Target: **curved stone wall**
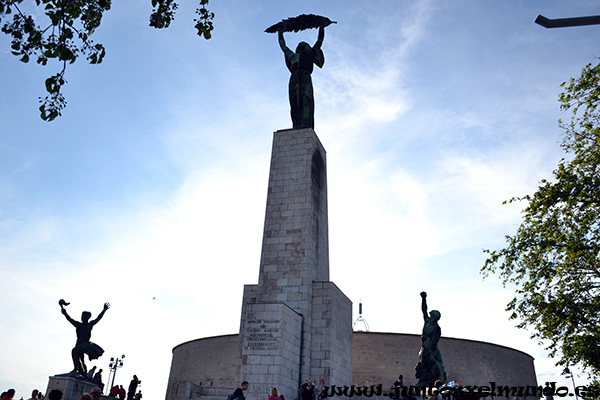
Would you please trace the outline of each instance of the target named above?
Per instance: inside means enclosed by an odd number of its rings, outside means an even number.
[[[166,400],[172,400],[202,398],[224,399],[241,383],[234,380],[238,341],[238,334],[197,339],[180,344],[173,349],[173,357],[169,379]],[[537,386],[533,358],[526,353],[507,347],[479,341],[442,337],[439,343],[448,380],[457,380],[462,385],[488,385],[493,382],[500,386]],[[417,384],[414,374],[421,342],[420,335],[412,334],[365,332],[353,332],[352,375],[354,385],[366,386],[382,384],[384,388],[389,388],[400,374],[404,375],[404,385]],[[320,377],[310,377],[317,382]],[[336,382],[325,382],[330,386]],[[287,395],[291,400],[296,397]]]
[[[173,349],[173,355],[166,396],[167,400],[196,398],[197,394],[214,396],[224,399],[240,384],[234,382],[235,367],[238,347],[238,334],[232,334],[198,339],[180,344]]]
[[[439,344],[448,380],[456,380],[462,385],[489,385],[489,382],[494,382],[498,385],[519,386],[537,386],[533,360],[531,356],[518,350],[490,343],[471,340],[442,337]],[[353,383],[357,385],[372,385],[383,384],[389,388],[400,374],[404,374],[404,385],[416,385],[415,371],[421,342],[420,335],[412,334],[361,332],[353,332]]]

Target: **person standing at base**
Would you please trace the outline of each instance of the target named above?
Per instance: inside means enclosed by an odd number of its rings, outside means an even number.
[[[122,385],[119,385],[119,389],[118,396],[120,400],[124,400],[126,397],[126,392]]]
[[[230,400],[245,400],[245,397],[243,392],[247,390],[249,386],[249,384],[247,381],[243,381],[240,387],[236,389],[230,397]]]
[[[272,387],[270,391],[270,395],[268,398],[268,400],[280,400],[279,393],[278,389],[276,387]]]
[[[119,388],[117,384],[110,389],[109,396],[112,397],[118,397],[119,393]]]
[[[325,383],[323,379],[320,379],[318,389],[317,387],[316,392],[317,400],[323,400],[327,399],[327,394],[325,390]]]
[[[99,386],[100,390],[103,391],[105,385],[104,384],[102,381],[102,369],[99,369],[94,375],[92,381]]]
[[[57,389],[52,389],[48,394],[48,398],[51,400],[61,400],[63,396],[63,392],[61,390]]]
[[[91,394],[87,393],[83,393],[79,398],[79,400],[93,400]]]
[[[315,388],[311,380],[307,378],[300,388],[299,391],[302,400],[314,400],[315,392]]]
[[[39,390],[35,389],[32,391],[31,398],[28,400],[37,400],[38,394],[39,394]]]
[[[90,393],[92,397],[93,400],[99,400],[101,395],[102,395],[102,391],[100,387],[96,387],[92,389]]]
[[[394,390],[392,399],[397,400],[401,399],[402,398],[407,394],[403,389],[404,388],[403,381],[403,376],[401,373],[398,378],[396,380],[393,385],[394,386]]]
[[[136,375],[133,375],[133,379],[132,379],[128,388],[128,392],[127,399],[129,400],[133,400],[136,393],[137,387],[141,382]]]
[[[435,396],[430,397],[434,400],[444,400],[444,397],[441,392],[441,389],[443,385],[443,383],[441,380],[437,380],[434,382],[434,386],[436,389],[438,394]]]
[[[545,382],[545,387],[543,392],[545,395],[545,400],[554,400],[554,398],[552,394],[554,393],[554,389],[550,386],[549,382]],[[546,389],[547,388],[549,389]]]

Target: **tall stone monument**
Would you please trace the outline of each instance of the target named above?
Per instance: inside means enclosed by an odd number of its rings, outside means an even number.
[[[267,29],[267,33],[276,33],[290,74],[289,97],[293,129],[281,130],[274,133],[258,283],[244,287],[239,334],[202,338],[183,343],[174,348],[166,400],[223,400],[245,380],[250,384],[245,394],[246,400],[265,400],[274,386],[289,400],[299,398],[298,389],[306,378],[318,383],[322,378],[327,386],[378,385],[393,382],[399,374],[414,369],[415,349],[420,348],[418,335],[365,332],[352,332],[352,306],[350,301],[329,279],[328,224],[326,153],[314,130],[314,102],[311,77],[313,66],[322,67],[325,59],[321,49],[324,37],[324,28],[335,22],[327,18],[310,14],[287,19]],[[424,351],[418,369],[430,373],[431,360],[442,362],[438,346],[445,348],[449,376],[464,382],[487,383],[493,381],[508,383],[536,382],[532,357],[515,350],[487,343],[440,337],[439,313],[434,310],[428,316],[424,292],[422,306],[425,323],[421,343]],[[317,42],[312,46],[302,41],[294,52],[287,47],[282,33],[319,28]],[[411,376],[404,384],[413,385]],[[442,376],[435,373],[428,378]]]
[[[249,381],[249,387],[246,397],[252,399],[265,397],[273,385],[289,398],[295,398],[299,387],[304,380],[309,378],[316,382],[323,378],[326,384],[350,385],[352,376],[352,317],[351,302],[329,279],[327,193],[326,152],[312,128],[279,130],[274,134],[258,285],[245,285],[243,299],[235,376],[236,382]]]
[[[311,76],[313,64],[322,67],[325,60],[321,48],[324,37],[324,27],[333,23],[328,18],[312,15],[304,15],[285,20],[266,31],[276,33],[290,73],[289,94],[293,128],[274,132],[258,284],[245,285],[244,289],[235,365],[235,385],[247,380],[249,386],[244,395],[249,400],[267,399],[273,386],[289,399],[297,399],[299,388],[306,378],[318,383],[322,379],[328,385],[350,385],[352,378],[352,303],[329,279],[328,223],[326,153],[314,130],[314,104]],[[313,47],[302,41],[295,52],[286,47],[283,32],[294,32],[310,28],[319,28],[318,39]],[[197,391],[212,399],[217,397],[218,388],[210,381],[208,389],[198,386]],[[179,395],[178,387],[171,384],[166,397]],[[194,388],[186,383],[185,397],[190,398]]]
[[[351,302],[329,279],[326,153],[314,130],[314,103],[311,76],[313,64],[322,67],[325,60],[321,48],[324,37],[324,28],[332,23],[328,18],[312,15],[303,15],[280,22],[266,30],[278,34],[278,40],[290,72],[289,93],[293,129],[274,132],[258,285],[246,285],[244,289],[236,367],[236,381],[249,381],[249,392],[257,394],[258,398],[267,396],[271,387],[276,386],[281,393],[294,398],[305,378],[318,382],[321,378],[328,384],[350,384],[352,376],[352,317]],[[282,33],[318,27],[318,39],[313,47],[302,41],[294,52],[286,46]]]

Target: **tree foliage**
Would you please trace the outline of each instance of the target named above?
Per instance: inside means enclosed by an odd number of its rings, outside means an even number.
[[[498,273],[504,284],[513,282],[517,286],[515,298],[506,307],[512,313],[510,318],[519,320],[518,328],[534,327],[533,337],[546,344],[551,356],[558,358],[558,365],[574,365],[579,363],[596,378],[600,375],[600,108],[600,65],[587,64],[580,76],[563,83],[564,92],[559,95],[560,108],[573,114],[568,122],[559,121],[564,133],[561,146],[567,154],[568,159],[562,159],[553,173],[553,181],[542,180],[534,195],[508,200],[527,202],[521,225],[513,236],[506,236],[507,246],[500,250],[484,250],[489,255],[481,271],[486,278],[491,273]]]
[[[45,80],[46,97],[40,100],[40,115],[43,120],[51,121],[60,115],[66,105],[66,101],[61,90],[66,83],[65,74],[67,65],[75,62],[80,56],[84,56],[92,65],[101,63],[106,53],[104,46],[99,43],[95,43],[89,38],[100,25],[104,12],[111,9],[111,0],[0,0],[0,22],[2,31],[11,37],[11,53],[25,63],[29,62],[31,58],[35,58],[37,63],[44,66],[52,59],[57,60],[61,66],[59,72]],[[168,27],[173,19],[178,6],[174,0],[151,0],[153,10],[150,16],[150,26],[160,29]],[[196,11],[195,27],[199,36],[210,39],[212,35],[214,14],[207,9],[208,0],[199,0],[199,6]],[[23,4],[31,1],[30,8],[43,9],[44,22],[37,21],[35,16],[41,13],[25,13]]]

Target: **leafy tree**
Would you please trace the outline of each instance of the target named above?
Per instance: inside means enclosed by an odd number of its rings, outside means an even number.
[[[20,6],[25,0],[0,0],[0,23],[4,22],[0,30],[11,37],[11,53],[27,64],[33,56],[38,64],[46,65],[50,59],[57,59],[62,65],[60,71],[44,81],[47,94],[44,99],[40,98],[40,113],[42,120],[51,121],[61,115],[61,111],[67,105],[61,90],[66,81],[65,76],[67,65],[74,63],[81,54],[92,64],[101,63],[106,53],[103,44],[93,43],[90,37],[100,25],[104,12],[111,8],[111,0],[35,0],[35,6],[42,8],[46,18],[43,24],[39,24],[32,15],[24,12]],[[173,19],[178,6],[174,0],[150,0],[154,10],[150,16],[150,26],[160,29],[168,27]],[[199,36],[210,39],[213,28],[214,14],[207,9],[208,0],[199,0],[199,6],[196,11],[195,27]],[[27,0],[31,7],[33,7],[33,0]],[[11,13],[13,18],[7,18]]]
[[[568,157],[559,162],[552,181],[542,180],[534,195],[508,200],[528,202],[523,212],[523,220],[514,236],[506,236],[507,246],[500,250],[483,250],[489,255],[481,271],[485,278],[491,273],[498,273],[504,283],[517,284],[516,295],[508,304],[507,310],[512,312],[510,319],[519,319],[518,328],[534,327],[533,337],[546,344],[551,356],[558,358],[557,365],[574,365],[580,363],[596,380],[600,374],[600,107],[600,65],[587,64],[580,77],[563,83],[564,92],[559,95],[560,109],[573,113],[568,123],[559,122],[565,133],[561,145]]]
[[[586,387],[587,391],[586,389],[582,394],[580,391],[581,397],[585,400],[599,400],[600,398],[600,381],[596,380]]]

